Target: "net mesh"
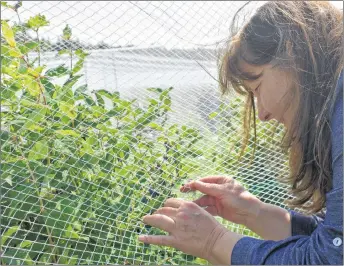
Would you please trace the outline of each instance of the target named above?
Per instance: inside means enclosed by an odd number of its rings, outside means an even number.
[[[287,198],[286,187],[276,181],[276,177],[288,174],[287,159],[277,146],[284,130],[270,122],[256,125],[258,139],[255,159],[251,161],[254,140],[250,138],[245,155],[239,160],[243,135],[241,129],[243,99],[234,95],[220,97],[217,80],[217,47],[227,36],[231,17],[244,2],[213,2],[57,1],[31,1],[19,2],[2,2],[1,73],[1,264],[59,263],[65,264],[207,264],[204,260],[187,255],[171,248],[145,245],[136,240],[140,233],[158,234],[163,233],[142,223],[142,216],[160,207],[168,197],[178,197],[191,200],[199,198],[199,193],[179,193],[179,187],[188,180],[211,175],[233,176],[262,201],[284,207],[283,200]],[[218,219],[232,231],[251,236],[258,237],[246,227]]]

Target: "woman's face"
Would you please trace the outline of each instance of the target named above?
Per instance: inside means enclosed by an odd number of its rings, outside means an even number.
[[[261,121],[266,121],[274,119],[282,123],[288,128],[292,120],[295,109],[290,97],[293,83],[293,78],[291,74],[269,64],[261,66],[250,65],[242,61],[239,67],[242,71],[249,72],[256,75],[262,73],[261,77],[253,81],[244,81],[244,85],[254,94],[258,111],[258,116]]]

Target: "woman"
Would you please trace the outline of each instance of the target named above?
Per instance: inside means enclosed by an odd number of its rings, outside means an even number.
[[[287,131],[282,143],[289,153],[290,175],[287,180],[295,197],[287,202],[290,207],[299,207],[307,210],[310,215],[285,210],[279,207],[263,203],[247,191],[234,179],[218,176],[210,176],[186,184],[180,191],[198,190],[206,195],[193,202],[173,198],[166,201],[163,207],[154,213],[143,218],[144,222],[168,232],[166,236],[140,236],[139,240],[147,243],[174,247],[186,253],[203,258],[214,264],[343,264],[343,156],[343,83],[342,12],[327,2],[276,1],[267,3],[260,7],[250,20],[230,41],[220,67],[220,81],[223,94],[233,89],[240,94],[248,95],[244,123],[247,133],[250,127],[250,117],[255,115],[255,107],[254,99],[256,99],[259,119],[263,121],[275,119],[284,124]],[[244,225],[261,236],[264,240],[248,237],[229,231],[214,219],[215,214],[232,222]],[[324,217],[318,213],[326,208]]]

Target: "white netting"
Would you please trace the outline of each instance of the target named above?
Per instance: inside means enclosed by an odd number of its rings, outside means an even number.
[[[242,161],[238,161],[242,141],[240,108],[243,100],[234,95],[224,99],[220,97],[217,81],[217,47],[227,36],[232,16],[244,2],[193,2],[41,1],[26,1],[16,10],[16,2],[9,1],[1,6],[1,16],[13,30],[16,43],[11,45],[11,37],[8,29],[2,30],[1,133],[1,264],[55,263],[62,264],[203,264],[207,262],[171,249],[144,245],[136,240],[140,232],[159,233],[141,223],[141,217],[157,208],[168,198],[173,196],[196,199],[198,194],[179,194],[178,189],[186,180],[209,175],[233,175],[250,191],[264,201],[282,206],[282,201],[287,197],[283,186],[275,181],[278,175],[287,175],[286,158],[276,146],[282,130],[271,123],[258,124],[258,140],[255,160],[250,163],[253,140],[249,141],[248,150]],[[222,221],[233,231],[258,237],[244,227]],[[36,18],[23,28],[17,27],[21,23],[27,23],[31,18]],[[72,33],[69,37],[67,23]]]

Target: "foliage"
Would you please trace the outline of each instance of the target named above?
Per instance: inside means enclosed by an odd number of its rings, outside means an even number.
[[[16,264],[12,256],[27,262],[76,264],[92,262],[105,263],[139,263],[152,260],[151,256],[156,256],[155,261],[164,262],[165,254],[161,254],[161,249],[152,249],[137,242],[137,234],[148,229],[141,223],[141,216],[157,208],[169,197],[173,196],[171,186],[188,175],[189,170],[185,169],[183,161],[193,155],[187,153],[200,138],[198,130],[182,126],[165,126],[166,115],[171,109],[170,89],[150,88],[149,92],[156,96],[149,99],[149,106],[145,109],[135,106],[135,102],[122,99],[118,93],[101,90],[89,93],[86,85],[75,88],[75,84],[81,77],[79,73],[88,54],[81,49],[65,52],[78,57],[78,61],[71,69],[64,65],[51,69],[27,61],[27,53],[38,47],[30,43],[13,42],[13,29],[3,20],[2,31],[6,43],[1,44],[2,55],[1,104],[7,110],[2,113],[1,141],[2,145],[1,161],[2,175],[1,224],[3,264]],[[46,24],[42,18],[29,20],[37,31]],[[182,255],[172,256],[169,250],[171,263],[179,263]],[[65,81],[60,86],[54,79],[64,77]]]
[[[231,105],[222,105],[218,113],[213,113],[210,118],[221,117],[222,128],[216,142],[209,141],[198,130],[181,125],[167,125],[166,120],[171,108],[171,99],[169,94],[172,89],[148,88],[150,95],[146,108],[137,106],[135,100],[124,100],[118,93],[101,90],[89,92],[86,85],[76,87],[77,82],[83,78],[80,72],[88,55],[83,49],[75,49],[70,45],[58,52],[59,56],[66,54],[70,55],[71,64],[48,69],[45,65],[41,65],[39,60],[43,43],[15,38],[19,33],[34,30],[39,41],[39,30],[49,24],[44,16],[37,15],[24,22],[22,28],[5,21],[1,21],[2,32],[1,51],[1,151],[1,240],[2,264],[31,264],[38,263],[81,264],[141,264],[152,261],[158,264],[204,264],[204,261],[168,248],[144,245],[136,240],[139,233],[162,233],[141,223],[142,216],[155,210],[169,197],[177,196],[176,187],[187,179],[204,173],[210,169],[230,174],[247,175],[253,180],[257,174],[251,174],[250,169],[236,169],[235,165],[240,147],[240,135],[234,134],[239,126],[239,111],[240,99],[234,100]],[[72,30],[67,24],[61,38],[68,42],[72,37]],[[29,60],[28,53],[36,51],[37,58]],[[228,116],[224,115],[227,108],[235,111]],[[74,58],[78,58],[76,64],[72,64]],[[17,12],[19,6],[11,8]],[[260,165],[257,171],[263,171]],[[228,149],[228,143],[233,147]],[[268,172],[262,174],[268,176]]]

